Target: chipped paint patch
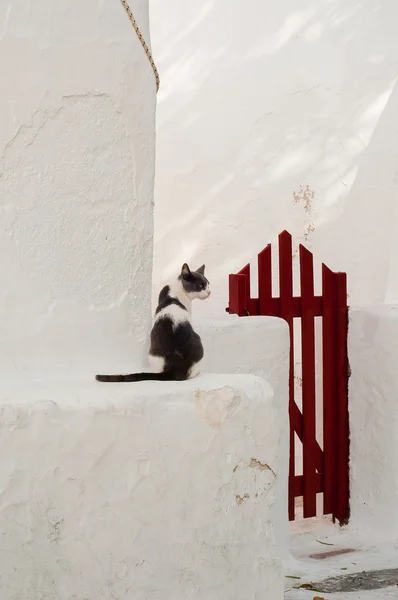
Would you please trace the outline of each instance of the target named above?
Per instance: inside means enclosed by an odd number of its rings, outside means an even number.
[[[255,468],[260,470],[261,471],[268,470],[272,471],[272,470],[267,463],[261,463],[258,459],[252,458],[251,459],[249,466],[251,468]]]
[[[258,459],[254,458],[251,458],[249,465],[250,468],[256,469],[262,471],[266,471],[264,470],[270,471],[276,478],[276,474],[272,468],[266,463],[261,463]]]
[[[311,222],[307,224],[305,229],[304,236],[305,241],[307,241],[311,233],[313,233],[315,229],[315,224],[312,222]]]
[[[250,498],[250,495],[247,493],[246,493],[242,496],[236,495],[236,501],[237,505],[242,505],[245,500]]]
[[[308,185],[300,185],[300,188],[298,192],[294,191],[293,194],[294,203],[299,205],[299,203],[304,205],[304,209],[307,214],[310,214],[312,209],[312,203],[315,195],[315,191]]]
[[[233,389],[228,386],[221,389],[208,391],[198,390],[195,393],[195,403],[197,414],[212,427],[221,428],[226,419],[235,412],[240,403],[240,398],[236,396]]]

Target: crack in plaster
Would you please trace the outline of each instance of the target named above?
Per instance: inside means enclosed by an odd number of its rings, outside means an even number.
[[[261,471],[267,470],[270,471],[276,478],[276,475],[272,468],[266,463],[262,463],[257,459],[252,457],[249,466],[251,468],[257,469]]]
[[[276,111],[272,111],[263,114],[255,120],[253,121],[253,125],[257,124],[258,123],[264,119],[265,117],[272,116],[281,116],[281,113],[275,112]]]
[[[91,304],[84,307],[84,310],[89,313],[93,313],[97,314],[101,312],[105,313],[120,308],[124,303],[128,301],[128,291],[121,293],[119,297],[109,304],[99,305],[98,306]],[[57,318],[56,311],[59,310],[71,308],[76,308],[80,305],[76,301],[68,300],[59,300],[51,303],[49,306],[45,307],[45,312],[40,316],[44,320]]]
[[[318,84],[318,85],[305,89],[307,88],[300,89],[292,93],[291,96],[294,96],[303,93],[308,93],[317,89],[321,87],[325,87],[323,84]],[[326,89],[328,88],[324,88]]]
[[[31,116],[30,122],[26,122],[18,126],[16,131],[4,145],[1,159],[4,160],[7,152],[25,133],[28,136],[32,131],[32,137],[25,144],[26,147],[31,146],[47,122],[57,117],[61,111],[65,109],[68,102],[72,100],[75,101],[79,101],[86,99],[107,98],[112,101],[112,99],[108,93],[92,92],[76,94],[64,95],[61,98],[62,105],[58,106],[51,105],[45,108],[38,108]],[[121,112],[118,108],[116,112]],[[37,124],[34,122],[39,121]],[[0,173],[0,176],[4,173]]]

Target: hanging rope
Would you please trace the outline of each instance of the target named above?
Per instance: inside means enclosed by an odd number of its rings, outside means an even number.
[[[153,70],[155,76],[156,82],[156,92],[158,92],[160,83],[160,79],[159,74],[152,56],[150,51],[147,45],[134,17],[127,0],[121,0],[124,7],[132,25],[136,33],[147,56]]]

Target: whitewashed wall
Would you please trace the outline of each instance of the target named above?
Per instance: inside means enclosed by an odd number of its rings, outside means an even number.
[[[0,3],[0,280],[0,365],[2,383],[13,372],[35,372],[49,378],[58,369],[64,374],[76,370],[91,378],[97,370],[131,368],[133,360],[140,362],[150,323],[150,305],[153,232],[153,192],[155,137],[155,82],[152,70],[120,1],[74,0],[62,3],[45,0],[28,5],[24,0]],[[148,0],[139,0],[133,3],[136,15],[148,39]]]
[[[1,393],[0,402],[2,468],[0,472],[1,508],[0,514],[1,600],[15,598],[41,600],[109,599],[126,600],[255,600],[268,592],[270,600],[283,600],[284,577],[280,536],[280,488],[287,457],[280,443],[285,423],[287,411],[286,397],[279,397],[265,380],[249,375],[211,375],[185,382],[144,382],[130,385],[70,384],[63,386],[17,383],[8,399]]]
[[[206,262],[215,295],[196,310],[219,315],[226,305],[228,273],[239,269],[284,228],[315,252],[318,262],[324,261],[334,270],[347,270],[351,304],[359,305],[398,301],[398,89],[396,85],[398,57],[397,0],[301,0],[284,0],[276,3],[234,0],[150,0],[153,50],[162,76],[157,115],[157,165],[155,199],[155,251],[154,282],[156,287],[178,269],[182,260],[192,261],[195,266]]]
[[[398,537],[398,435],[398,381],[397,377],[398,359],[398,305],[373,308],[358,308],[350,310],[349,347],[349,357],[352,373],[349,386],[350,428],[351,445],[350,456],[351,517],[349,526],[366,536],[397,541]]]
[[[271,385],[274,394],[277,423],[276,452],[279,459],[279,475],[275,487],[274,520],[276,524],[275,533],[285,561],[290,561],[288,517],[288,481],[289,447],[288,387],[290,346],[289,330],[287,324],[284,320],[271,317],[261,317],[241,318],[235,315],[225,319],[202,319],[196,328],[202,339],[205,351],[202,367],[204,372],[232,374],[247,373],[261,377]]]

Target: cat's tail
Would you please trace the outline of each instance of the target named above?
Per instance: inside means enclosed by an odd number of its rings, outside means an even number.
[[[175,379],[174,375],[169,371],[165,371],[160,373],[151,373],[147,372],[127,374],[123,375],[96,375],[96,380],[100,382],[136,382],[148,380],[155,381],[171,381]]]

